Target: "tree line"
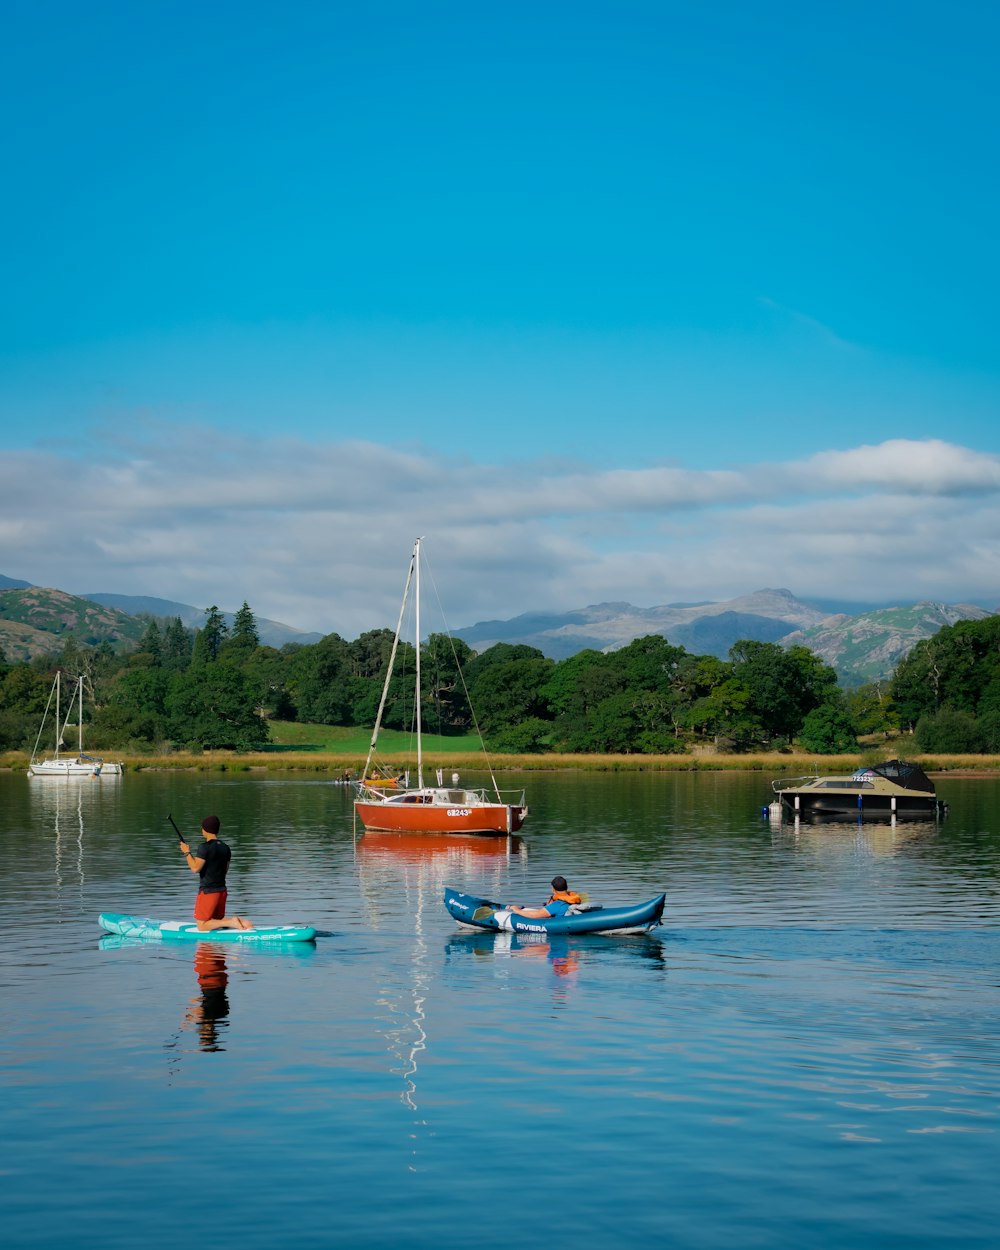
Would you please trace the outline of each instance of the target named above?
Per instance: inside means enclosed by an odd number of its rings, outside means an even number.
[[[609,653],[589,649],[557,662],[531,646],[500,643],[479,654],[447,634],[431,634],[421,648],[423,726],[427,732],[460,736],[478,730],[497,753],[679,753],[704,742],[738,753],[795,744],[813,754],[853,751],[860,736],[911,729],[922,751],[994,751],[1000,748],[1000,617],[950,626],[912,650],[889,684],[844,691],[833,669],[807,648],[744,640],[732,646],[727,660],[692,654],[654,634]],[[137,648],[120,654],[106,643],[89,649],[69,640],[58,656],[15,665],[0,660],[0,749],[31,749],[56,667],[75,677],[84,673],[88,692],[88,746],[137,752],[231,748],[244,752],[268,745],[270,720],[371,728],[375,720],[394,637],[392,629],[368,631],[352,642],[332,633],[313,645],[261,646],[253,612],[245,602],[229,628],[217,606],[209,608],[202,628],[186,628],[179,618],[149,618]],[[409,731],[414,721],[414,647],[401,641],[383,716],[385,727]]]
[[[929,753],[1000,753],[1000,615],[980,621],[962,621],[938,631],[932,638],[920,641],[898,665],[892,681],[898,719],[903,726],[912,730],[920,749]]]

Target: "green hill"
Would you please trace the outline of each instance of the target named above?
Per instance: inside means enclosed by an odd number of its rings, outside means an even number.
[[[8,661],[19,662],[57,653],[69,637],[83,645],[92,646],[108,641],[116,650],[125,649],[139,641],[145,629],[145,623],[120,611],[53,589],[30,587],[0,590],[0,649]]]

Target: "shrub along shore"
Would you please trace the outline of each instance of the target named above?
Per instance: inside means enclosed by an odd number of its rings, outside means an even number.
[[[795,751],[734,754],[699,751],[681,755],[605,754],[552,754],[492,755],[491,761],[494,773],[571,771],[665,773],[734,771],[766,773],[776,778],[820,774],[842,774],[898,756],[915,762],[930,774],[985,776],[1000,773],[1000,755],[959,754],[931,755],[909,751],[901,743],[890,743],[855,754],[817,756]],[[333,775],[335,779],[360,776],[365,757],[354,753],[307,750],[281,749],[242,753],[232,751],[176,752],[160,755],[104,753],[106,758],[122,761],[127,771],[304,772]],[[424,753],[425,780],[432,778],[436,769],[472,776],[487,772],[481,753]],[[0,754],[0,771],[27,772],[29,754],[12,751]],[[380,756],[380,762],[401,770],[415,771],[415,757],[409,751]]]

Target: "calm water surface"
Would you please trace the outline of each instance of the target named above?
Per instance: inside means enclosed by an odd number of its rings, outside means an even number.
[[[740,776],[527,776],[532,813],[520,840],[482,839],[449,847],[354,835],[349,791],[298,776],[139,775],[71,783],[0,774],[0,1237],[6,1247],[188,1246],[207,1237],[248,1249],[492,1244],[577,1235],[600,1247],[783,1248],[996,1247],[1000,1134],[1000,781],[943,781],[950,812],[943,824],[772,826],[763,815],[768,779]],[[273,951],[102,940],[95,919],[101,909],[186,918],[195,880],[182,864],[166,813],[192,834],[203,815],[217,811],[234,852],[230,901],[260,923],[308,920],[323,932],[314,947]],[[445,884],[514,901],[542,901],[556,871],[601,902],[637,901],[667,889],[666,925],[651,936],[543,940],[460,933],[440,902]]]

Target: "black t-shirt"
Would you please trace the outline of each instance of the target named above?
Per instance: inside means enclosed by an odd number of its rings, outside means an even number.
[[[199,890],[206,893],[217,893],[226,889],[226,876],[231,858],[231,851],[228,845],[219,838],[204,841],[195,853],[196,857],[205,861],[199,872],[200,881]]]

